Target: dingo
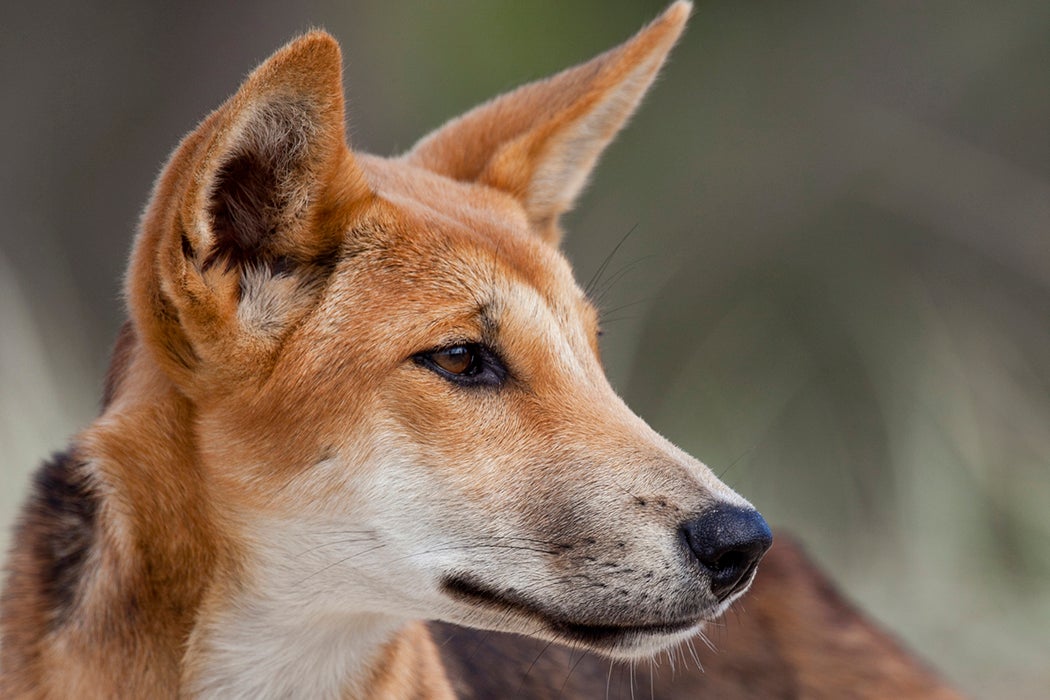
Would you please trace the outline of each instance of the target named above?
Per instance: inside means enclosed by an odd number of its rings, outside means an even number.
[[[684,26],[691,5],[680,1],[628,42],[580,66],[506,94],[444,125],[397,159],[352,152],[345,139],[340,48],[329,35],[316,31],[291,42],[252,73],[238,92],[184,139],[159,177],[135,243],[126,283],[129,316],[113,355],[102,416],[38,473],[12,552],[2,606],[2,696],[6,697],[451,697],[462,682],[433,640],[427,619],[520,634],[624,659],[648,656],[692,636],[747,589],[772,535],[757,512],[702,465],[657,435],[616,396],[603,375],[597,351],[598,318],[558,250],[559,218],[574,203],[600,153],[636,108]]]

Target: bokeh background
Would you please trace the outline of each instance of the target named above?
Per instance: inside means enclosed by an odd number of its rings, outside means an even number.
[[[599,282],[608,373],[627,401],[660,431],[713,466],[779,525],[797,533],[846,591],[962,688],[978,697],[1044,698],[1050,685],[1050,17],[1047,0],[916,3],[828,0],[821,2],[699,2],[691,26],[649,100],[605,158],[591,187],[568,221],[567,251],[582,281],[590,279],[622,240]],[[31,467],[94,417],[109,348],[123,315],[119,284],[136,220],[160,165],[182,135],[231,92],[250,68],[298,31],[324,25],[344,43],[350,133],[356,148],[379,153],[399,153],[437,123],[500,91],[590,57],[628,36],[661,9],[663,2],[442,2],[266,1],[240,5],[186,0],[172,3],[43,0],[0,8],[0,519],[3,547]]]

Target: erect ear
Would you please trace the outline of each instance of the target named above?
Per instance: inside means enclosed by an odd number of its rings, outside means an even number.
[[[179,366],[192,371],[203,361],[218,360],[252,365],[254,352],[270,349],[310,302],[340,245],[351,213],[372,195],[346,144],[340,49],[332,36],[315,31],[288,44],[251,73],[239,90],[180,144],[159,179],[142,224],[129,273],[129,300],[136,322]]]
[[[634,112],[683,29],[692,3],[680,0],[627,42],[585,63],[543,80],[528,84],[480,106],[426,136],[405,156],[408,161],[458,180],[485,184],[510,193],[522,202],[535,231],[553,243],[561,236],[556,219],[571,207],[601,153]]]

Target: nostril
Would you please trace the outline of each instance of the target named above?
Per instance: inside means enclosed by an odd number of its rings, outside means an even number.
[[[732,550],[723,554],[713,561],[709,562],[704,562],[705,566],[715,572],[732,572],[745,569],[750,565],[752,560],[748,554],[740,551]]]
[[[698,517],[683,524],[682,534],[693,554],[709,574],[712,594],[723,600],[739,589],[741,584],[748,579],[772,541],[772,535],[767,524],[758,512],[752,509],[732,506],[714,506]]]

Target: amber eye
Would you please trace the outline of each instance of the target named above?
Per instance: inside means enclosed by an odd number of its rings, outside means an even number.
[[[506,367],[496,352],[483,344],[465,343],[461,345],[451,346],[419,353],[412,358],[416,363],[431,370],[447,380],[461,386],[481,386],[498,387],[503,385],[509,375]]]
[[[443,370],[453,375],[467,376],[475,373],[477,368],[476,353],[472,346],[462,345],[448,348],[431,353],[430,358],[433,363]]]

